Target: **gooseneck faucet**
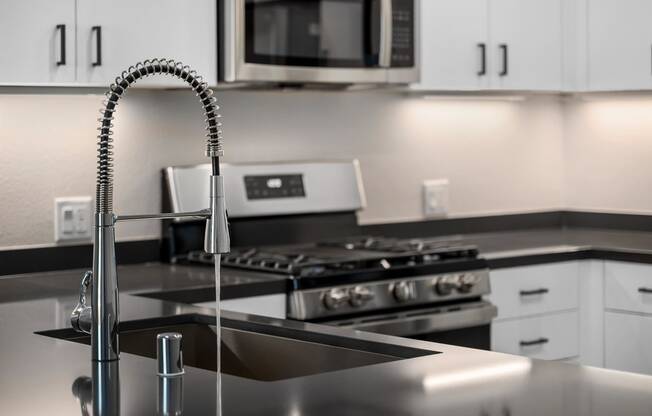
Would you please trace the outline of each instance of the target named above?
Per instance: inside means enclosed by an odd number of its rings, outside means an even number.
[[[93,361],[110,361],[119,359],[119,343],[118,328],[119,324],[118,285],[115,250],[115,225],[117,221],[132,220],[181,218],[203,218],[207,219],[205,237],[205,252],[218,256],[229,251],[229,238],[224,195],[224,183],[220,171],[220,159],[223,155],[220,117],[213,92],[197,73],[186,65],[167,59],[151,59],[130,67],[119,76],[107,91],[99,121],[97,177],[94,235],[93,270],[86,273],[82,280],[79,303],[72,313],[71,324],[77,331],[91,334],[92,357]],[[155,74],[170,75],[185,81],[198,96],[206,118],[207,143],[206,156],[211,159],[212,171],[210,178],[210,197],[208,209],[196,212],[116,216],[113,211],[113,121],[118,103],[129,87],[141,79]],[[92,284],[91,306],[86,303],[86,289]]]

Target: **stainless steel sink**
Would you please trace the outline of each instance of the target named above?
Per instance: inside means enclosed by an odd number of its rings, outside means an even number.
[[[221,364],[223,373],[263,381],[272,381],[304,376],[428,355],[436,352],[324,334],[263,324],[224,319],[222,323]],[[123,323],[120,333],[120,351],[150,358],[156,358],[156,335],[163,332],[180,332],[183,336],[183,352],[185,365],[215,371],[217,367],[215,318],[201,315],[185,315],[169,318]],[[82,336],[71,329],[38,332],[43,335],[87,344],[91,341],[88,336]]]

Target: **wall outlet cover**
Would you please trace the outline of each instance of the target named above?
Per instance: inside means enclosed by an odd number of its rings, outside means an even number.
[[[427,180],[423,182],[423,212],[425,217],[443,217],[447,216],[449,209],[449,183],[448,179],[438,179],[434,180]]]
[[[92,198],[87,195],[82,197],[71,197],[55,198],[54,203],[54,237],[56,242],[65,242],[69,241],[82,242],[90,241],[92,237]]]

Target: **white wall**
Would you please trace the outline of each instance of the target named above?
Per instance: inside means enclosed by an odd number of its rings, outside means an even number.
[[[565,113],[565,164],[567,174],[564,199],[569,207],[578,210],[652,214],[652,96],[641,95],[592,95],[576,98],[570,98],[564,103]]]
[[[459,216],[558,209],[563,207],[563,118],[561,98],[536,96],[520,101],[488,99],[426,99],[394,92],[371,92],[226,91],[217,93],[223,106],[226,160],[230,162],[328,158],[360,158],[369,205],[359,218],[364,223],[421,219],[421,183],[423,179],[449,178],[451,185],[451,215]],[[94,195],[96,124],[102,97],[95,95],[67,94],[32,95],[0,94],[0,248],[53,243],[53,197]],[[132,90],[119,106],[116,121],[116,163],[115,206],[118,213],[158,212],[160,201],[160,168],[172,164],[205,163],[201,110],[193,94],[186,91],[152,92]],[[132,223],[118,226],[118,239],[159,237],[157,223]]]

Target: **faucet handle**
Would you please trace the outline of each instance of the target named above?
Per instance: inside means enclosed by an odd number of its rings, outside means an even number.
[[[79,299],[77,304],[73,310],[71,316],[71,325],[77,332],[81,332],[87,334],[91,334],[91,327],[92,319],[91,315],[92,307],[87,305],[86,296],[87,291],[92,281],[93,272],[89,270],[90,271],[86,271],[81,281]]]
[[[230,241],[226,208],[224,185],[224,177],[219,175],[214,175],[210,177],[210,216],[207,218],[206,225],[204,248],[205,252],[211,254],[225,254],[230,252]]]

